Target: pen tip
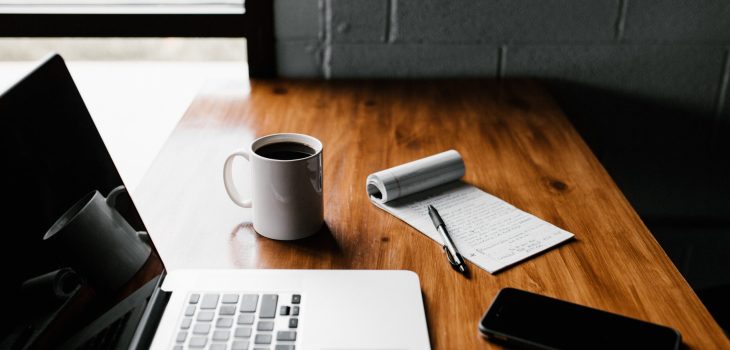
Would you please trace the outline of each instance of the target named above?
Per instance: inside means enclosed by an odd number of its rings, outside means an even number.
[[[432,205],[428,205],[428,210],[430,211],[434,210],[434,207]]]
[[[460,272],[464,273],[465,272],[465,268],[464,265],[459,265],[459,268]]]

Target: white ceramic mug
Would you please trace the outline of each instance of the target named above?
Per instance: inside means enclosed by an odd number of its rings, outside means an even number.
[[[97,190],[89,192],[65,211],[44,235],[43,240],[55,248],[68,264],[84,279],[97,288],[110,292],[122,287],[126,283],[137,273],[147,260],[151,252],[151,248],[141,240],[138,234],[122,215],[116,210],[117,198],[127,191],[123,185],[111,190],[106,198]]]
[[[268,135],[254,140],[247,148],[236,150],[227,157],[223,171],[225,188],[232,201],[243,208],[253,208],[253,226],[258,233],[269,238],[279,240],[294,240],[309,236],[317,232],[323,224],[322,152],[323,148],[322,143],[317,139],[308,135],[289,133]],[[244,199],[237,190],[233,182],[233,160],[239,156],[249,161],[251,174],[252,188],[251,199]],[[307,152],[301,157],[293,159],[277,159],[268,157],[258,153],[264,146],[277,147],[287,143],[294,143],[306,146]]]

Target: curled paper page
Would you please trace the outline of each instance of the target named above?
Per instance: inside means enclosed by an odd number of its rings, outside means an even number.
[[[31,278],[22,283],[21,287],[22,303],[27,304],[25,311],[34,317],[39,317],[39,320],[57,311],[63,304],[67,302],[78,289],[81,283],[79,276],[69,268],[64,268]]]
[[[62,268],[48,273],[31,278],[22,283],[21,289],[24,295],[30,297],[32,296],[31,300],[37,301],[42,300],[64,300],[73,294],[78,286],[81,284],[80,279],[76,273],[69,268]]]
[[[455,149],[440,153],[368,175],[366,182],[366,190],[371,199],[376,202],[384,203],[440,185],[457,180],[465,174],[465,166],[460,154]]]

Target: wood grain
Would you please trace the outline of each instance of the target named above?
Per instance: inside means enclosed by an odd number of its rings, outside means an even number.
[[[375,269],[405,269],[415,271],[420,277],[433,349],[481,349],[500,348],[478,336],[477,323],[499,288],[510,286],[673,327],[681,332],[687,347],[701,349],[730,348],[730,342],[665,254],[618,188],[548,94],[531,81],[410,81],[392,82],[348,81],[252,81],[249,86],[235,87],[236,93],[207,91],[195,99],[135,194],[148,228],[168,269],[211,267],[248,268]],[[576,239],[492,276],[470,264],[472,274],[469,280],[454,272],[446,262],[440,246],[421,233],[371,204],[364,191],[367,174],[452,148],[461,152],[468,170],[464,180],[576,235]],[[294,242],[278,242],[256,235],[250,223],[250,211],[236,206],[226,196],[222,182],[222,165],[226,155],[257,137],[276,132],[296,132],[314,135],[324,143],[325,228],[314,237]],[[247,171],[241,170],[238,177],[246,192]]]

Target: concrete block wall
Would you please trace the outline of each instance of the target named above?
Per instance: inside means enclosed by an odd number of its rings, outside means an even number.
[[[730,2],[723,0],[593,0],[589,1],[569,0],[275,0],[278,71],[281,76],[316,78],[396,78],[485,76],[490,77],[528,76],[563,80],[669,104],[730,120],[730,90],[728,86],[730,71]]]

